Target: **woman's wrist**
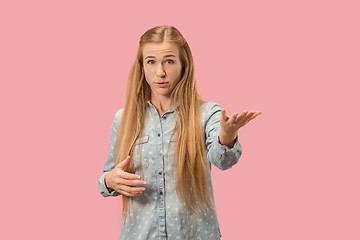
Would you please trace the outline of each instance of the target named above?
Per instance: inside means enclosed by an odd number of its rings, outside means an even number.
[[[108,190],[112,190],[111,189],[108,185],[106,179],[106,177],[108,174],[109,173],[105,174],[104,180],[105,186]]]
[[[219,138],[218,136],[219,142],[220,144],[228,146],[230,148],[232,148],[234,146],[236,137],[237,136],[237,132],[234,136],[233,134],[228,135],[230,134],[225,134],[221,132],[220,131]]]

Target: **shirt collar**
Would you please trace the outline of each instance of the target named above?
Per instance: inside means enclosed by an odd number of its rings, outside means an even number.
[[[173,113],[175,108],[179,107],[178,106],[178,104],[176,104],[176,105],[167,110],[165,113]],[[147,100],[148,107],[149,106],[151,106],[155,108],[151,102],[149,101],[151,100]]]

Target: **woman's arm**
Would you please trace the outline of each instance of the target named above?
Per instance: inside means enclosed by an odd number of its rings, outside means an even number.
[[[225,170],[230,168],[237,163],[242,153],[242,148],[240,143],[238,140],[238,129],[243,126],[252,119],[261,113],[256,111],[250,114],[249,112],[245,111],[240,115],[236,113],[231,116],[227,116],[224,109],[223,110],[219,104],[213,102],[209,102],[204,110],[207,117],[205,124],[205,142],[207,150],[207,158],[210,162],[221,170]]]
[[[140,180],[140,176],[130,173],[124,171],[125,166],[129,163],[130,159],[129,155],[125,160],[120,162],[116,167],[115,165],[114,156],[118,130],[121,117],[123,111],[121,108],[116,114],[113,121],[111,129],[111,138],[110,145],[109,154],[104,167],[103,172],[98,181],[98,187],[100,192],[104,197],[121,195],[123,194],[127,196],[136,196],[142,193],[145,189],[143,186],[148,184],[144,181]]]
[[[105,197],[112,196],[116,196],[120,195],[120,193],[112,189],[107,187],[105,183],[105,175],[110,171],[115,168],[114,156],[115,152],[115,147],[117,138],[117,134],[121,116],[122,114],[123,109],[121,109],[117,111],[113,120],[111,128],[110,141],[109,153],[106,161],[104,166],[103,173],[100,177],[98,181],[98,188],[100,193]]]
[[[219,139],[222,144],[226,145],[231,148],[234,144],[234,141],[237,135],[239,129],[244,126],[251,120],[255,118],[257,116],[261,114],[261,113],[262,112],[253,110],[254,111],[248,111],[246,110],[239,114],[235,112],[234,114],[230,116],[226,115],[225,109],[221,109],[221,118],[220,122],[221,130],[219,134]]]
[[[237,137],[234,141],[234,145],[230,148],[230,147],[222,144],[219,140],[219,136],[221,129],[220,123],[221,115],[221,108],[219,104],[213,102],[209,102],[204,110],[204,114],[206,115],[206,119],[204,128],[205,132],[205,144],[207,151],[207,159],[214,165],[221,170],[225,170],[230,168],[237,163],[242,153],[242,149]]]

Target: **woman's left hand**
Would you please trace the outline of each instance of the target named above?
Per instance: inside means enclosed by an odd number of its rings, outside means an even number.
[[[256,117],[261,114],[261,111],[255,110],[249,111],[245,110],[240,114],[236,113],[236,112],[230,116],[226,115],[225,109],[221,109],[221,117],[220,122],[221,130],[219,136],[220,141],[222,144],[229,145],[234,145],[230,143],[233,142],[236,137],[237,133],[240,128],[244,126],[250,121]]]

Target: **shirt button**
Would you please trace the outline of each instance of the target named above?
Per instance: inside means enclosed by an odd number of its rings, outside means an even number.
[[[162,172],[160,170],[159,175],[162,175]]]
[[[158,155],[161,156],[162,156],[162,152],[159,152]]]
[[[160,134],[158,134],[158,137],[160,137]]]
[[[160,191],[160,195],[164,194],[162,193],[164,192]]]
[[[166,119],[166,116],[162,117],[165,119]]]

